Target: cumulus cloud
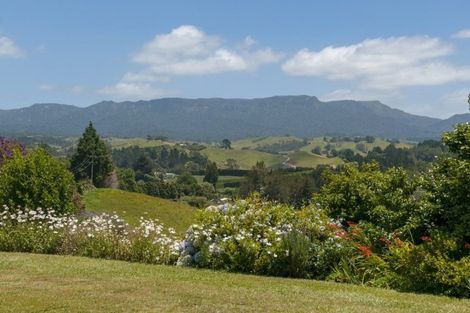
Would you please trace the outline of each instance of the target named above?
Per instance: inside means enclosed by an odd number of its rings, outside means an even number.
[[[397,37],[369,39],[353,45],[336,47],[330,46],[316,52],[305,49],[299,51],[281,66],[287,74],[301,76],[315,76],[324,77],[330,80],[357,80],[362,88],[393,89],[405,86],[419,86],[444,84],[453,81],[459,81],[470,80],[470,67],[458,68],[442,60],[442,58],[451,54],[453,50],[452,46],[436,38],[425,36],[416,36],[412,37]]]
[[[183,25],[172,30],[168,33],[156,35],[153,39],[143,45],[141,49],[132,56],[131,61],[144,67],[141,71],[126,72],[116,85],[103,88],[98,92],[122,98],[148,99],[170,94],[168,90],[154,87],[156,83],[168,83],[173,77],[218,74],[226,72],[252,71],[264,64],[280,62],[282,55],[268,47],[264,48],[256,48],[257,42],[248,35],[244,40],[242,45],[227,46],[223,39],[217,36],[207,34],[195,26],[189,25]]]
[[[470,38],[470,29],[464,29],[452,35],[452,38],[465,39],[466,39]]]
[[[208,35],[196,27],[191,25],[184,25],[174,29],[170,33],[157,35],[154,39],[144,45],[141,50],[134,55],[132,59],[135,63],[146,65],[151,72],[157,75],[177,76],[178,75],[197,75],[214,74],[235,71],[243,71],[254,70],[263,64],[274,63],[280,60],[281,54],[274,52],[270,48],[256,49],[251,49],[257,42],[251,37],[245,37],[245,49],[236,49],[224,46],[222,39],[217,36]]]
[[[24,52],[18,47],[16,45],[13,40],[5,36],[0,36],[0,57],[8,57],[17,58],[22,57],[24,56]]]

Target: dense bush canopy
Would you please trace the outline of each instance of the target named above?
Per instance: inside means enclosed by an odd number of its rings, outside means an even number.
[[[71,212],[74,208],[73,200],[74,184],[73,177],[64,164],[58,161],[41,149],[38,149],[24,156],[18,151],[0,168],[0,204],[9,205],[12,209],[18,206],[30,208],[51,208],[61,212]]]

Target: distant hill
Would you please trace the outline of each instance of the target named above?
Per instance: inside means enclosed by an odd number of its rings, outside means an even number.
[[[369,135],[387,138],[399,138],[414,139],[437,138],[443,130],[450,129],[454,122],[470,121],[470,114],[456,115],[446,120],[414,115],[397,109],[393,109],[377,101],[356,101],[348,100],[323,102],[312,96],[277,96],[268,98],[250,99],[226,99],[218,98],[198,99],[166,98],[146,101],[128,102],[119,102],[105,101],[83,108],[61,104],[36,104],[26,108],[7,110],[0,110],[0,134],[39,134],[69,136],[81,134],[88,121],[92,120],[102,136],[141,137],[148,135],[164,135],[174,139],[201,140],[205,141],[220,140],[224,138],[237,139],[254,136],[291,135],[302,137],[312,137],[326,135]]]

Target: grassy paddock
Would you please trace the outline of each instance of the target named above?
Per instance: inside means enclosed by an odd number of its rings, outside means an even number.
[[[11,253],[0,253],[0,312],[192,312],[339,312],[360,313],[379,312],[383,313],[420,312],[470,312],[470,301],[435,296],[400,293],[394,291],[318,281],[262,277],[174,267],[137,264],[123,262],[64,256],[57,256]]]
[[[209,147],[201,151],[201,153],[207,156],[211,161],[216,162],[219,167],[223,168],[227,159],[233,159],[237,161],[238,166],[242,169],[250,169],[259,161],[263,161],[267,167],[279,165],[283,162],[284,158],[280,155],[271,154],[255,150],[245,150],[233,149],[229,150],[218,148],[213,147]]]
[[[153,219],[157,218],[168,227],[173,227],[179,232],[184,232],[193,222],[195,209],[184,203],[180,203],[165,199],[154,197],[139,193],[135,193],[118,190],[101,188],[87,192],[84,197],[85,208],[89,211],[99,213],[107,213],[111,214],[114,212],[130,224],[135,225],[138,223],[140,217],[150,218]]]

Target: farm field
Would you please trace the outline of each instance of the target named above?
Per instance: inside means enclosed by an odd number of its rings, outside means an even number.
[[[236,149],[244,149],[242,148],[254,149],[268,145],[276,144],[284,142],[288,142],[295,141],[302,142],[303,139],[293,136],[266,136],[264,137],[253,137],[239,140],[232,142],[232,147]]]
[[[112,214],[115,212],[127,222],[132,225],[137,225],[140,216],[153,219],[157,218],[168,227],[173,227],[178,232],[183,233],[192,223],[196,209],[184,203],[180,203],[165,199],[154,197],[139,193],[134,193],[120,190],[100,188],[88,191],[83,198],[87,210],[96,213],[107,213]]]
[[[168,145],[173,146],[176,144],[175,142],[159,140],[149,140],[145,138],[124,138],[110,137],[105,140],[110,144],[113,149],[118,149],[125,148],[133,146],[137,146],[142,148],[151,147],[155,147],[164,145]]]
[[[417,312],[423,313],[446,312],[465,313],[470,311],[470,301],[436,296],[407,293],[328,282],[255,276],[169,266],[151,265],[77,257],[11,253],[0,253],[0,312],[184,312],[303,312],[394,313]]]
[[[289,163],[294,165],[298,167],[313,168],[319,165],[330,165],[335,166],[344,163],[342,159],[337,157],[330,158],[323,156],[316,155],[305,151],[298,151],[289,154]]]
[[[338,151],[345,149],[350,149],[354,151],[354,153],[358,153],[364,155],[364,153],[358,150],[356,146],[357,143],[350,141],[328,142],[324,140],[324,137],[317,137],[310,140],[307,145],[301,148],[300,150],[310,153],[315,147],[319,147],[323,150],[328,143],[331,147],[331,149],[335,149]],[[375,141],[372,143],[368,143],[364,141],[360,142],[365,145],[365,149],[367,152],[372,150],[375,146],[384,149],[391,143],[387,141],[380,138],[375,138]],[[398,148],[410,148],[414,145],[408,143],[401,142],[394,145]]]
[[[224,183],[235,183],[240,182],[246,178],[243,176],[223,176],[219,175],[218,180],[216,186],[217,189],[221,189],[224,188]],[[194,175],[198,183],[202,183],[204,178],[204,175]]]
[[[263,161],[267,167],[271,167],[282,164],[285,158],[280,155],[272,154],[255,150],[251,150],[231,149],[231,150],[212,147],[208,147],[200,152],[205,155],[212,161],[217,163],[218,167],[224,167],[225,163],[228,159],[234,159],[237,163],[240,169],[249,169],[253,166],[258,162]]]

